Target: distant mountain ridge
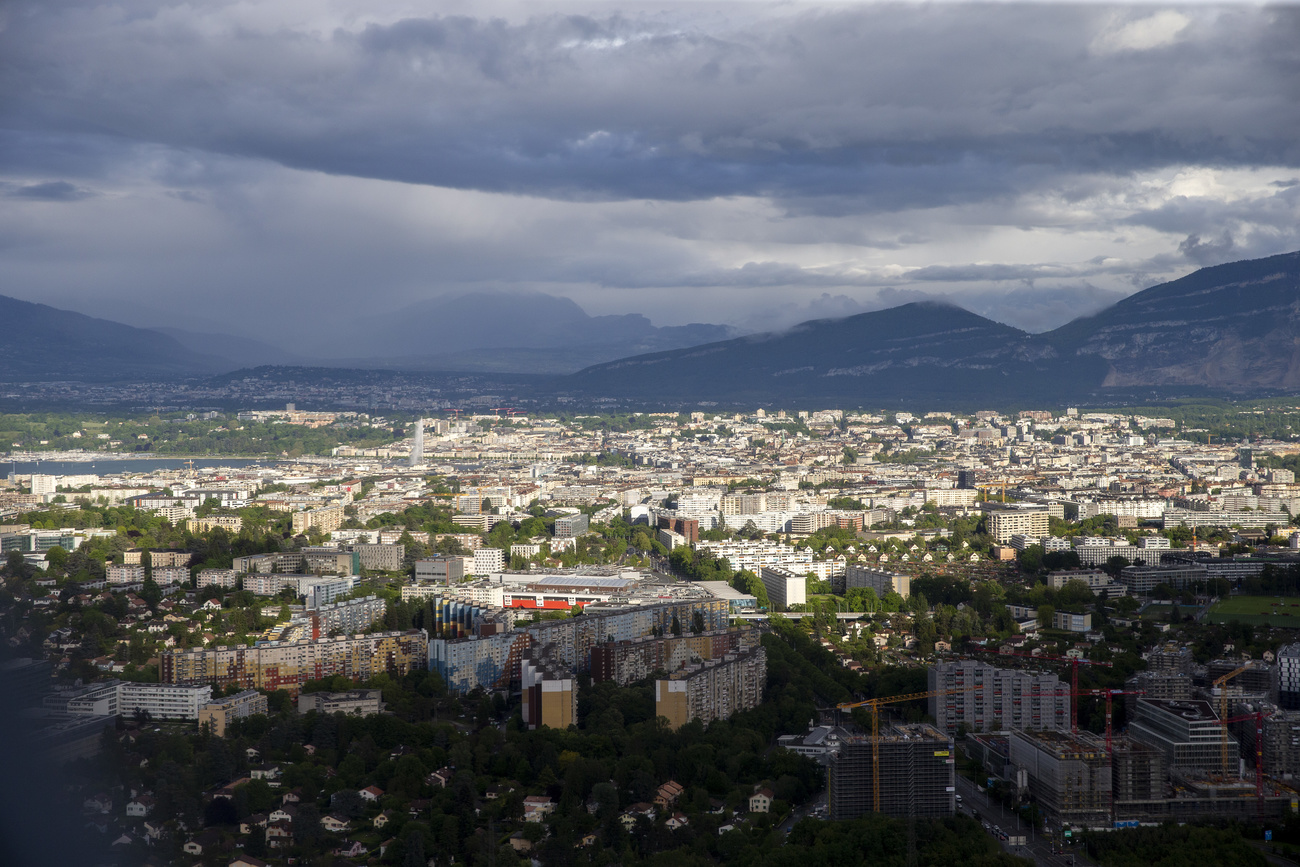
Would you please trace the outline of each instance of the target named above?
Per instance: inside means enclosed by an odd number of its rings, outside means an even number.
[[[191,351],[169,336],[153,331],[0,295],[0,381],[48,381],[70,379],[92,382],[132,379],[171,378],[210,374],[229,367],[224,360]]]
[[[567,374],[528,387],[629,402],[784,402],[874,405],[931,401],[953,404],[1105,398],[1125,389],[1194,388],[1230,393],[1300,392],[1300,252],[1204,268],[1185,277],[1141,291],[1100,312],[1043,334],[1030,334],[947,303],[919,302],[844,318],[808,321],[780,333],[736,337],[729,327],[707,324],[657,328],[640,314],[592,317],[570,300],[537,293],[494,292],[421,302],[405,315],[355,322],[356,359],[305,360],[279,347],[249,339],[173,329],[173,336],[0,295],[0,381],[179,379],[269,364],[404,370],[483,371],[494,375]]]
[[[1222,390],[1300,390],[1300,252],[1204,268],[1179,280],[1146,289],[1104,310],[1035,336],[947,304],[917,303],[840,319],[806,322],[786,332],[712,343],[687,349],[636,356],[588,368],[567,379],[573,388],[594,395],[650,400],[724,401],[817,399],[880,405],[909,398],[966,402],[1056,399],[1072,400],[1118,388],[1188,386]]]

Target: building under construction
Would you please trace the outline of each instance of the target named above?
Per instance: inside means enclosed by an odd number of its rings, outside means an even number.
[[[1128,727],[1131,738],[1163,751],[1170,768],[1185,768],[1218,773],[1237,774],[1239,747],[1223,725],[1216,711],[1208,702],[1201,700],[1182,701],[1141,698],[1136,703],[1135,716]]]
[[[1054,821],[1100,827],[1109,824],[1112,773],[1104,739],[1091,733],[1073,733],[1057,731],[1012,731],[1009,738],[1010,757],[1013,765],[1027,771],[1029,791],[1039,805]]]
[[[955,811],[955,785],[954,742],[929,723],[883,726],[879,743],[880,802],[881,813],[897,818],[926,818],[952,816]],[[842,739],[838,756],[830,767],[828,775],[829,815],[834,820],[855,819],[873,812],[874,800],[873,748],[871,737],[862,736]]]

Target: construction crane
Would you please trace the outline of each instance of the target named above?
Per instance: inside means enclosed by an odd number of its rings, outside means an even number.
[[[1112,667],[1110,662],[1088,660],[1075,657],[1064,657],[1048,656],[1011,652],[1004,652],[999,650],[980,648],[981,652],[1002,656],[1008,656],[1053,662],[1064,662],[1071,665],[1071,693],[1080,693],[1078,675],[1080,665],[1090,665]],[[1078,733],[1077,712],[1077,702],[1071,701],[1071,733]]]
[[[1255,740],[1255,781],[1258,813],[1262,819],[1264,812],[1264,797],[1262,759],[1263,731],[1263,711],[1256,711],[1249,714],[1224,720],[1224,724],[1240,722],[1253,719],[1256,725]]]
[[[1250,660],[1244,665],[1214,680],[1212,686],[1219,690],[1219,715],[1222,729],[1221,746],[1222,764],[1226,775],[1231,758],[1228,737],[1227,691],[1224,687],[1227,681],[1233,679],[1253,667],[1254,661]]]
[[[1006,496],[1007,480],[998,482],[977,484],[976,488],[982,490],[987,489],[994,490],[1001,489],[1001,502],[1006,503]],[[990,496],[986,491],[985,496],[986,503]]]
[[[881,706],[975,691],[984,687],[973,685],[955,689],[939,690],[882,697],[838,704],[836,708],[841,711],[862,707],[869,708],[871,719],[873,807],[874,812],[881,812],[879,761],[880,738],[879,733],[879,710]]]

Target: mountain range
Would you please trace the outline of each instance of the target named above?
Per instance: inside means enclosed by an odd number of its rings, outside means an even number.
[[[1232,394],[1300,391],[1300,252],[1204,268],[1180,279],[1143,290],[1099,312],[1042,334],[1031,334],[949,304],[924,301],[843,318],[808,321],[782,332],[736,337],[729,327],[703,324],[658,328],[642,315],[590,316],[571,300],[535,293],[488,292],[431,299],[384,317],[358,317],[349,323],[348,349],[356,358],[307,359],[266,341],[185,329],[148,330],[0,296],[0,381],[72,380],[98,381],[196,377],[267,364],[342,368],[549,374],[554,392],[633,401],[748,403],[769,401],[877,406],[912,399],[963,405],[971,402],[1068,401],[1141,389],[1203,389]]]
[[[569,378],[573,388],[594,396],[618,396],[635,400],[734,401],[810,399],[877,406],[911,397],[956,402],[1058,399],[1073,400],[1109,389],[1201,388],[1230,392],[1293,391],[1300,387],[1300,252],[1204,268],[1183,278],[1143,290],[1097,313],[1042,334],[1029,334],[950,305],[921,302],[840,319],[806,322],[783,333],[744,337],[673,351],[642,355],[593,366]]]

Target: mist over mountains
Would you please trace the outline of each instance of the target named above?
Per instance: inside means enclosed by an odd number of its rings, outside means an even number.
[[[847,317],[806,321],[786,331],[739,336],[728,326],[701,324],[657,328],[643,315],[591,316],[573,301],[540,293],[488,292],[429,299],[387,316],[359,315],[329,340],[332,359],[311,358],[283,349],[270,329],[265,340],[210,333],[197,328],[143,329],[0,296],[0,375],[5,381],[180,379],[267,365],[420,371],[472,371],[504,375],[547,374],[552,391],[633,401],[735,403],[785,401],[880,405],[912,399],[950,402],[1072,400],[1122,389],[1189,388],[1235,393],[1300,391],[1300,252],[1204,268],[1179,280],[1155,286],[1049,332],[1032,334],[944,302],[919,301]]]

